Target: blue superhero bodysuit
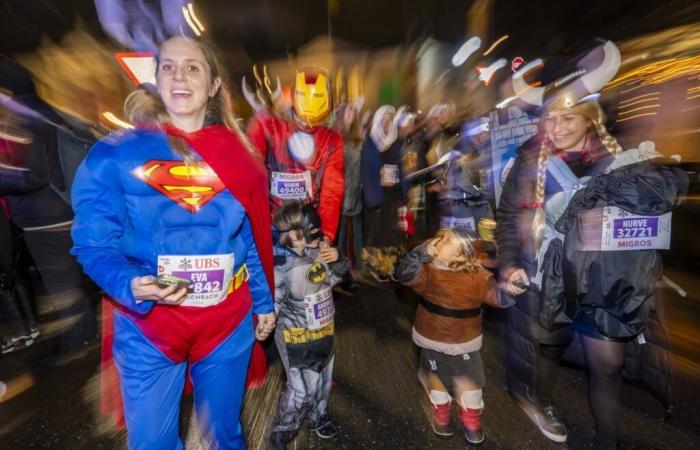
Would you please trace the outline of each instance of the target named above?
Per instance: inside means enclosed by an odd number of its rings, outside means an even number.
[[[93,147],[76,174],[72,194],[75,217],[73,228],[74,254],[86,271],[120,306],[114,314],[114,358],[121,384],[130,449],[164,449],[183,448],[178,433],[179,407],[187,366],[193,384],[195,404],[205,437],[215,442],[222,449],[245,448],[239,416],[247,368],[254,339],[252,315],[269,313],[274,310],[272,298],[245,210],[206,163],[200,160],[187,166],[168,146],[165,134],[155,131],[139,130],[103,140]],[[193,283],[183,307],[136,301],[129,282],[135,277],[168,273],[191,278]]]

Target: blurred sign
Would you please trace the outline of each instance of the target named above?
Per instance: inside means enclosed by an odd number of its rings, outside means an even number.
[[[487,67],[475,67],[479,75],[479,79],[484,82],[485,85],[488,86],[493,75],[496,71],[506,66],[507,62],[505,58],[501,58]]]
[[[153,53],[123,52],[114,54],[117,61],[124,70],[133,83],[138,86],[144,83],[149,83],[155,85],[155,68],[156,70],[155,56]]]
[[[511,63],[511,68],[513,72],[516,72],[525,61],[523,61],[525,60],[521,57],[518,56],[514,58]]]

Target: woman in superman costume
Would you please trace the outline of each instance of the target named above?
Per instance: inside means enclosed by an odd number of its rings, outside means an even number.
[[[195,406],[204,438],[220,449],[245,449],[240,420],[240,408],[254,340],[267,338],[274,326],[272,258],[266,171],[235,123],[214,52],[204,43],[177,36],[163,43],[156,58],[157,95],[138,90],[126,102],[127,117],[138,126],[135,130],[100,141],[91,150],[76,175],[73,188],[73,204],[76,215],[73,227],[74,254],[87,272],[111,298],[104,303],[107,310],[112,309],[113,341],[113,360],[118,374],[130,449],[180,449],[183,445],[178,435],[179,407],[186,376],[192,381]],[[155,275],[169,274],[192,281],[189,286],[158,284]]]

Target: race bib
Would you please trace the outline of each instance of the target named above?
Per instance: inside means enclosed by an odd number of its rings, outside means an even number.
[[[303,172],[299,173],[271,172],[271,195],[282,200],[309,200],[313,198],[312,191],[311,173],[308,170]]]
[[[474,217],[467,217],[463,218],[447,216],[443,216],[440,220],[440,227],[444,229],[452,229],[454,228],[466,230],[475,231],[475,222]]]
[[[191,284],[182,306],[203,307],[216,305],[226,298],[231,283],[234,264],[234,253],[229,254],[207,255],[158,255],[158,275],[167,274],[191,280]]]
[[[601,251],[619,251],[653,249],[670,249],[671,224],[671,212],[658,216],[645,216],[635,215],[617,207],[603,207]]]
[[[382,166],[381,175],[381,185],[391,185],[399,183],[399,166],[390,164],[386,164]]]
[[[307,324],[307,328],[311,330],[316,330],[324,327],[333,322],[334,318],[335,309],[333,301],[331,288],[329,287],[303,298]]]

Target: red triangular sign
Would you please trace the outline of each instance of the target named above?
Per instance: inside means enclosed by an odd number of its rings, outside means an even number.
[[[153,53],[133,52],[123,52],[121,53],[116,53],[115,57],[120,65],[125,71],[127,75],[136,86],[146,83],[156,84],[155,75],[155,56]]]

